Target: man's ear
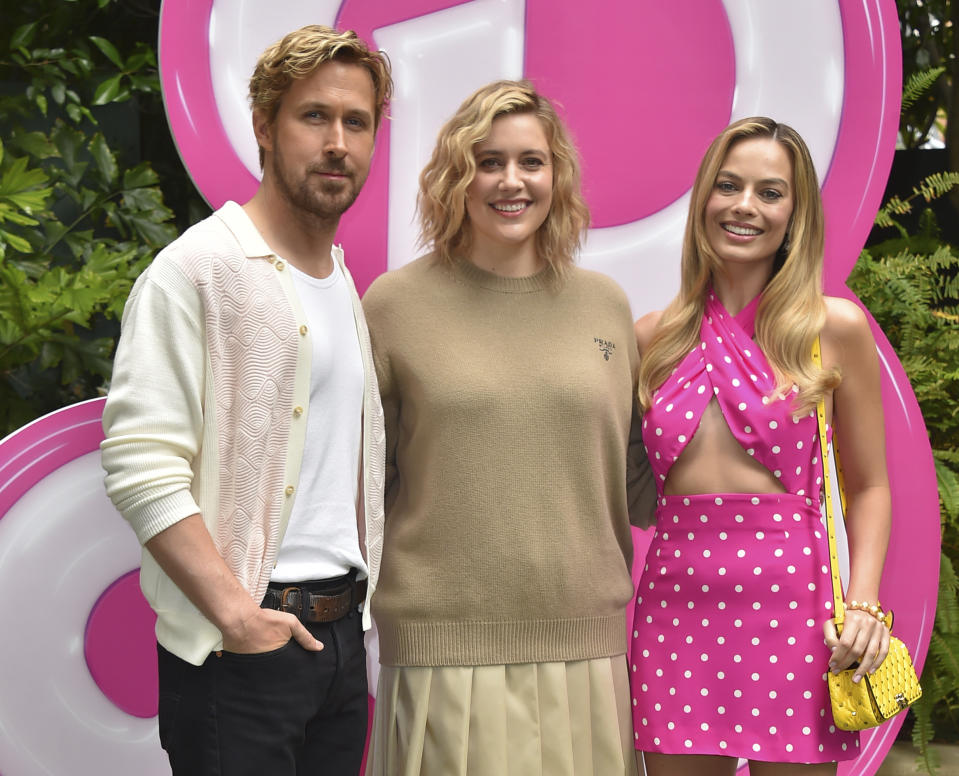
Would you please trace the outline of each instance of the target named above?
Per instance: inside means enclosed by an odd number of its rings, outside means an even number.
[[[252,117],[253,130],[259,147],[264,150],[272,152],[273,148],[272,132],[273,130],[273,123],[269,118],[265,110],[258,108],[253,110]]]

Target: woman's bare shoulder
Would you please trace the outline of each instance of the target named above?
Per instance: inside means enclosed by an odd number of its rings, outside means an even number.
[[[644,352],[650,343],[662,317],[664,311],[660,310],[656,310],[648,313],[637,320],[634,325],[634,330],[640,355]]]

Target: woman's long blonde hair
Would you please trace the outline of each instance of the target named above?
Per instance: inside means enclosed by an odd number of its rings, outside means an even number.
[[[564,125],[550,101],[538,93],[528,81],[497,81],[480,88],[467,99],[441,129],[431,158],[421,174],[417,205],[421,223],[420,245],[435,251],[438,256],[451,263],[468,255],[471,243],[470,221],[466,209],[466,191],[476,173],[474,147],[489,137],[493,121],[500,116],[525,113],[535,116],[541,124],[550,149],[553,177],[551,206],[546,219],[535,235],[537,255],[547,262],[555,276],[561,277],[572,263],[584,232],[589,223],[589,212],[580,190],[580,166],[577,152]]]
[[[765,117],[750,117],[731,124],[712,142],[701,163],[692,191],[682,254],[680,292],[664,312],[640,365],[638,397],[644,408],[650,405],[653,392],[662,384],[677,365],[698,344],[706,294],[715,273],[725,272],[723,264],[706,237],[705,209],[721,166],[733,145],[749,138],[769,138],[781,144],[792,160],[794,185],[794,206],[785,239],[774,261],[773,273],[763,291],[756,315],[755,339],[775,372],[776,384],[774,395],[791,396],[793,384],[800,389],[793,399],[796,410],[813,407],[822,395],[839,384],[839,371],[818,369],[811,359],[812,345],[825,323],[826,311],[821,285],[824,241],[824,219],[817,175],[806,144],[794,129]]]

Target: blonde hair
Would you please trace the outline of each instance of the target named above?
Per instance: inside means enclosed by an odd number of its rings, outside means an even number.
[[[468,97],[440,131],[430,160],[421,173],[417,203],[421,224],[420,245],[433,250],[445,261],[451,263],[468,254],[471,246],[471,232],[466,206],[466,191],[476,173],[474,147],[489,137],[494,120],[503,115],[530,114],[538,118],[549,144],[553,176],[551,206],[546,219],[535,235],[537,255],[546,261],[556,277],[561,277],[572,263],[589,220],[589,211],[580,191],[580,169],[578,155],[566,129],[550,101],[538,93],[529,81],[497,81],[484,86]]]
[[[266,49],[259,58],[249,82],[249,99],[253,110],[263,110],[271,124],[275,119],[283,96],[293,82],[308,76],[324,63],[336,61],[364,67],[370,74],[374,90],[374,130],[378,127],[393,90],[390,62],[384,51],[374,52],[352,31],[339,32],[329,27],[320,25],[308,25],[292,32]],[[259,150],[261,168],[264,162],[264,149]]]
[[[775,258],[773,272],[762,293],[756,314],[755,339],[775,372],[776,384],[773,396],[791,396],[794,383],[800,389],[793,399],[796,410],[812,408],[823,394],[840,383],[838,370],[821,370],[814,365],[811,355],[812,345],[825,323],[826,311],[821,285],[824,239],[824,220],[817,174],[807,147],[795,129],[765,117],[752,117],[732,123],[711,144],[702,161],[693,186],[681,260],[681,287],[678,295],[665,310],[641,362],[639,377],[639,400],[644,407],[650,406],[652,395],[684,357],[698,344],[706,293],[715,273],[725,272],[722,262],[706,237],[705,208],[721,167],[732,146],[746,139],[769,138],[781,144],[793,162],[794,204],[784,242]]]

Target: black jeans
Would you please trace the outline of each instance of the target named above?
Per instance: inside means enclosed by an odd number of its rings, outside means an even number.
[[[354,611],[334,623],[305,623],[306,627],[326,647],[320,652],[308,652],[293,640],[277,650],[260,654],[213,653],[197,668],[158,646],[159,698],[159,736],[176,776],[320,776],[358,776],[367,732],[368,698],[365,652],[360,614]]]

